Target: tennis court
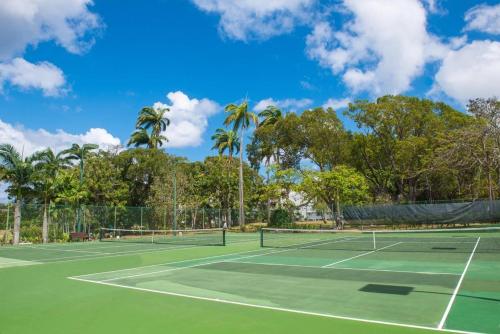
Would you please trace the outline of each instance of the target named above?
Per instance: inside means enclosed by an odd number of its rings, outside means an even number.
[[[39,245],[41,244],[29,244],[12,247],[0,247],[0,268],[41,264],[45,263],[71,261],[108,257],[122,256],[147,253],[163,252],[169,250],[178,250],[188,248],[204,246],[222,246],[225,242],[224,237],[234,243],[253,241],[258,237],[252,234],[230,233],[226,236],[221,229],[187,231],[181,231],[174,237],[159,233],[155,237],[148,231],[135,231],[115,229],[113,236],[97,241]]]
[[[500,331],[500,228],[407,232],[346,232],[264,229],[260,236],[261,248],[193,259],[69,277],[74,280],[94,283],[107,286],[138,290],[148,293],[156,293],[229,304],[325,317],[351,319],[410,327],[468,332],[496,333]],[[247,237],[258,239],[257,234]]]

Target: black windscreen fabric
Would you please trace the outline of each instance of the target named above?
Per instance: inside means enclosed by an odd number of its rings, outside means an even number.
[[[466,224],[478,222],[500,222],[500,201],[481,201],[453,203],[413,204],[400,204],[365,206],[348,206],[343,208],[343,217],[348,223],[355,224]]]

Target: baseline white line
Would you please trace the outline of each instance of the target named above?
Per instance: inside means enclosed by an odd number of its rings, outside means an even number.
[[[80,261],[98,259],[124,256],[131,255],[139,255],[143,254],[160,252],[180,250],[192,248],[211,247],[215,247],[213,246],[187,245],[186,246],[178,247],[163,247],[162,249],[152,250],[140,250],[120,252],[110,253],[111,254],[116,254],[114,255],[95,256],[91,255],[80,256],[46,259],[35,259],[35,261],[47,261],[43,264],[56,263],[62,263]],[[63,260],[61,261],[50,261],[52,260]]]
[[[168,251],[185,249],[190,248],[201,247],[203,246],[187,246],[183,247],[172,247],[157,249],[151,250],[153,249],[143,250],[134,250],[121,252],[117,252],[109,253],[110,255],[96,256],[92,254],[77,256],[72,256],[53,258],[35,259],[32,261],[45,261],[44,264],[69,262],[78,261],[97,259],[115,257],[125,256],[130,255],[138,255],[148,253],[152,253]]]
[[[313,312],[270,306],[247,303],[215,298],[204,297],[172,292],[144,288],[100,281],[96,281],[74,277],[68,277],[68,279],[85,282],[115,287],[123,288],[145,292],[156,293],[160,294],[193,299],[241,306],[257,308],[305,315],[309,315],[330,318],[376,324],[395,326],[409,328],[430,330],[438,332],[443,332],[467,334],[480,334],[475,332],[459,331],[455,330],[441,329],[430,327],[382,321],[372,320],[352,317],[340,316],[330,314]]]
[[[229,260],[231,261],[225,261],[223,262],[236,263],[253,264],[257,265],[278,266],[294,267],[313,268],[323,270],[341,270],[364,271],[386,272],[395,273],[407,273],[411,274],[432,275],[441,275],[460,276],[461,274],[454,273],[434,272],[405,271],[397,270],[382,269],[370,268],[349,268],[339,267],[341,268],[316,266],[304,265],[291,264],[271,263],[255,262],[247,261],[239,261],[235,260],[235,261]]]
[[[38,247],[28,246],[24,246],[24,247],[32,249],[42,250],[49,251],[71,252],[83,253],[94,254],[102,254],[104,255],[111,254],[113,253],[97,252],[93,251],[89,251],[73,249],[68,249],[50,248]]]
[[[384,249],[395,246],[402,243],[403,242],[398,242],[387,246],[383,247],[375,250],[360,254],[349,258],[338,261],[322,266],[323,268],[327,268],[337,264],[341,263],[354,259],[371,254]]]
[[[476,250],[479,244],[481,238],[479,236],[464,269],[450,300],[438,326],[438,329],[443,329],[444,326],[450,311],[455,300],[462,283]]]

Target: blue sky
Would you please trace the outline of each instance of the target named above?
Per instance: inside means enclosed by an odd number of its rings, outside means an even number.
[[[135,117],[142,106],[170,106],[171,125],[165,134],[169,139],[166,151],[199,160],[212,153],[210,136],[224,119],[223,105],[248,97],[251,107],[257,110],[268,104],[275,104],[292,113],[316,106],[329,105],[340,111],[350,101],[360,98],[372,99],[384,94],[406,94],[443,100],[464,111],[468,98],[500,95],[500,6],[497,1],[407,0],[359,0],[331,1],[309,0],[151,0],[147,1],[73,0],[5,0],[0,3],[0,142],[9,142],[28,152],[48,146],[58,150],[74,142],[95,142],[103,146],[125,144],[134,127]]]

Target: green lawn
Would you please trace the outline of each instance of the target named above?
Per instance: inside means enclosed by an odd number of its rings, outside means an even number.
[[[319,278],[313,268],[301,267],[277,267],[267,264],[284,260],[270,254],[260,260],[264,265],[234,262],[234,253],[259,254],[257,236],[233,236],[233,242],[225,247],[196,247],[182,248],[149,246],[141,251],[140,246],[132,246],[114,254],[107,248],[100,251],[106,254],[98,255],[96,249],[111,244],[107,243],[64,245],[56,245],[27,249],[0,248],[0,262],[5,264],[0,270],[0,333],[140,333],[162,331],[172,333],[429,333],[435,331],[325,317],[195,299],[92,283],[68,279],[77,276],[97,279],[95,273],[118,271],[118,276],[114,273],[100,274],[99,280],[158,270],[156,268],[184,268],[180,270],[155,274],[144,280],[133,277],[113,281],[118,284],[183,292],[190,286],[189,295],[228,298],[235,295],[253,303],[261,302],[266,294],[273,303],[304,309],[324,313],[325,309],[335,314],[377,320],[402,319],[419,324],[419,312],[426,315],[441,309],[449,298],[448,292],[454,287],[453,282],[421,282],[421,287],[437,290],[435,305],[425,304],[427,296],[416,294],[405,301],[404,308],[413,303],[415,307],[411,313],[395,304],[394,315],[383,317],[375,308],[378,296],[348,293],[361,282],[386,279],[383,273],[363,278],[344,270],[343,279],[338,279],[335,269],[322,271],[332,273],[331,281],[321,273]],[[490,315],[499,304],[493,300],[500,288],[491,286],[490,300],[459,296],[449,318],[449,323],[458,328],[498,333],[489,325],[480,326],[464,319],[470,319],[470,310],[478,310]],[[470,280],[466,279],[462,287],[470,295],[479,296],[485,293],[485,288],[473,279],[479,275],[480,282],[498,283],[498,267],[486,278],[479,267],[492,264],[478,261],[471,266]],[[326,298],[322,301],[301,298],[307,293],[314,297],[321,292],[322,287],[326,295],[335,294],[337,302],[333,303]],[[14,256],[21,263],[17,266],[8,266],[6,258],[10,259]],[[39,260],[37,265],[22,265],[25,259]],[[389,303],[397,302],[398,296],[382,296]],[[488,257],[481,255],[485,261],[498,261],[498,254]],[[68,247],[67,251],[60,252],[61,247]],[[405,319],[413,313],[415,319]],[[61,253],[69,253],[63,260]],[[289,256],[289,261],[300,257]],[[145,266],[151,267],[120,271]],[[257,262],[254,257],[247,262]],[[353,277],[344,277],[348,272]],[[340,302],[338,298],[344,298],[344,303]],[[363,299],[366,307],[362,310]],[[163,264],[184,261],[176,264]]]

